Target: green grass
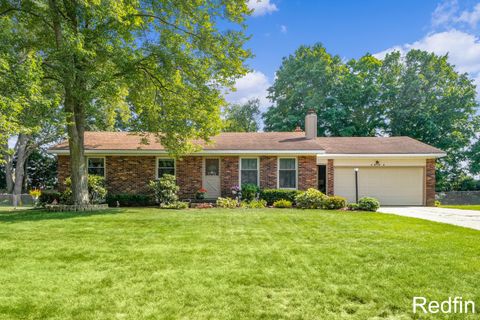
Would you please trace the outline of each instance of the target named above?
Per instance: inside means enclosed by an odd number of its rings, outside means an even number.
[[[480,210],[480,205],[443,205],[440,207],[447,208],[459,209],[466,210]]]
[[[402,319],[419,318],[411,312],[412,296],[421,296],[441,300],[454,296],[476,300],[478,314],[480,303],[480,232],[448,225],[384,214],[285,209],[231,210],[218,209],[174,211],[154,209],[119,209],[95,213],[48,213],[36,210],[14,211],[2,207],[0,217],[0,319],[342,319]],[[459,315],[455,319],[466,319]]]

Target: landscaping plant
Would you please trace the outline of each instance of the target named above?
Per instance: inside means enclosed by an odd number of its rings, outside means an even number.
[[[117,207],[117,202],[120,207],[138,207],[149,206],[155,204],[154,198],[150,195],[140,194],[108,194],[106,198],[107,204],[111,207]]]
[[[160,206],[161,209],[187,209],[189,206],[188,202],[176,201],[175,202],[169,203],[161,203]]]
[[[266,200],[268,205],[273,205],[273,203],[279,200],[287,200],[293,203],[295,203],[295,197],[302,192],[297,190],[274,189],[273,189],[264,189],[260,191],[260,196],[259,194],[260,199],[262,199]]]
[[[296,196],[295,200],[297,208],[306,209],[318,209],[322,208],[324,202],[327,197],[327,196],[318,190],[313,188],[310,188],[306,191],[302,192]]]
[[[249,202],[255,199],[260,190],[258,186],[254,184],[243,184],[241,190],[242,200]]]
[[[273,203],[273,207],[278,208],[291,208],[292,206],[292,202],[288,200],[282,199],[280,200],[278,200]]]
[[[359,198],[358,206],[360,210],[369,211],[377,211],[380,206],[380,202],[376,199],[371,197],[364,197],[360,199]]]
[[[328,196],[324,201],[322,208],[325,209],[335,210],[336,209],[341,209],[345,207],[347,202],[346,198],[338,196]]]
[[[267,206],[267,202],[265,200],[261,200],[262,199],[258,200],[253,200],[249,202],[243,201],[241,204],[242,207],[245,208],[264,208]]]
[[[236,208],[239,206],[239,202],[238,200],[227,197],[226,198],[220,197],[219,197],[216,202],[217,207],[222,208]]]
[[[179,191],[179,187],[176,184],[176,180],[175,176],[169,174],[165,174],[159,179],[150,181],[149,186],[154,193],[156,199],[160,204],[167,205],[174,203],[178,201],[178,197],[177,192]]]
[[[104,203],[107,195],[107,190],[105,186],[105,178],[101,176],[97,175],[88,175],[88,191],[89,199],[91,204],[97,204]],[[69,176],[65,181],[66,186],[65,190],[61,195],[60,202],[64,204],[70,205],[74,203],[72,194],[71,183],[71,179]]]
[[[347,205],[347,209],[352,211],[359,210],[359,205],[356,203],[348,203]]]

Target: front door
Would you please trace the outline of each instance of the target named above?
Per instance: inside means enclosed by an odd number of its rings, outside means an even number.
[[[209,199],[215,199],[221,196],[220,184],[220,159],[216,158],[205,158],[204,167],[204,177],[203,188],[207,190],[205,198]]]

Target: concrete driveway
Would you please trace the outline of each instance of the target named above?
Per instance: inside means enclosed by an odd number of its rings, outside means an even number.
[[[469,228],[473,229],[480,230],[480,211],[455,209],[431,207],[382,207],[377,211],[384,213],[388,213],[403,216],[423,219],[438,222],[450,224]]]

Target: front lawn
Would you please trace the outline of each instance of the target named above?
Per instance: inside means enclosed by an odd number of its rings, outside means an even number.
[[[476,300],[477,310],[480,303],[480,232],[444,224],[383,214],[284,209],[227,210],[222,209],[171,211],[151,209],[114,209],[105,212],[81,214],[67,213],[48,213],[35,210],[0,212],[0,319],[280,319],[353,319],[384,318],[407,319],[413,317],[411,304],[412,296],[424,296],[430,299],[441,300],[456,296]]]

